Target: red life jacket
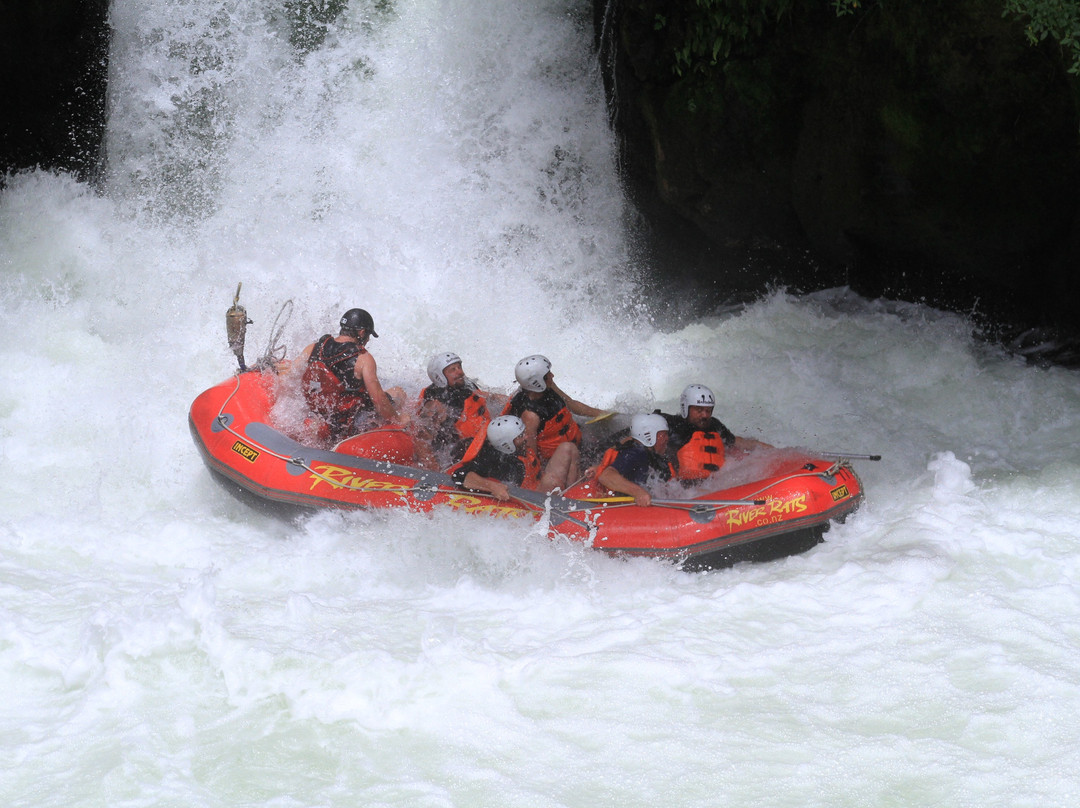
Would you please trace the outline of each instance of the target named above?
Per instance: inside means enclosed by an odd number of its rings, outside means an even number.
[[[714,472],[719,470],[725,460],[724,442],[719,432],[695,431],[691,438],[677,453],[677,479],[690,481],[704,479]]]
[[[362,381],[354,375],[355,360],[365,349],[356,342],[337,342],[331,335],[323,335],[314,345],[302,377],[302,390],[309,408],[327,421],[335,433],[346,430],[359,411],[373,409],[373,403]]]

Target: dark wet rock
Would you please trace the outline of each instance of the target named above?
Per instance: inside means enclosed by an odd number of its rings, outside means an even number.
[[[596,0],[598,40],[627,182],[639,206],[653,253],[666,276],[689,283],[709,301],[750,294],[770,281],[803,290],[845,284],[864,295],[926,302],[1022,330],[1032,328],[1058,333],[1075,330],[1080,260],[1080,119],[1076,78],[1069,75],[1056,45],[1030,46],[1019,21],[1004,17],[998,0],[955,0],[920,3],[864,3],[865,13],[837,18],[830,4],[797,4],[777,22],[771,21],[712,68],[674,74],[670,54],[694,6],[654,0]]]
[[[0,184],[3,174],[16,170],[37,167],[69,171],[86,180],[99,165],[104,132],[108,50],[108,0],[0,0]]]

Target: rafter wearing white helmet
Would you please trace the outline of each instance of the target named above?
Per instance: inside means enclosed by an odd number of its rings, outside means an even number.
[[[525,426],[522,420],[516,416],[510,415],[502,415],[492,420],[487,428],[487,440],[495,449],[504,454],[514,454],[517,450],[515,443],[516,439],[525,433]]]
[[[684,389],[680,397],[680,411],[683,418],[688,417],[689,407],[693,406],[710,408],[715,408],[715,398],[713,393],[709,388],[699,384],[691,384]]]
[[[546,377],[551,370],[551,362],[544,355],[531,355],[520,360],[515,367],[515,378],[523,390],[540,393],[548,389]]]
[[[444,372],[446,368],[454,364],[459,364],[462,362],[461,357],[452,352],[442,352],[431,357],[427,366],[427,373],[433,384],[441,388],[447,387],[448,383]]]

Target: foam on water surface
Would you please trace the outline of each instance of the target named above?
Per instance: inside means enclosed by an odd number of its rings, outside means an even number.
[[[1080,378],[1075,371],[1032,368],[977,341],[966,319],[914,305],[864,300],[839,289],[801,298],[777,291],[745,309],[683,323],[652,315],[670,294],[642,284],[591,45],[589,5],[576,2],[350,3],[317,49],[298,53],[286,25],[288,8],[114,0],[108,166],[102,192],[41,172],[12,177],[0,200],[0,682],[9,697],[0,709],[0,792],[11,805],[713,805],[1068,804],[1077,791],[1078,549]],[[806,555],[698,575],[547,539],[534,523],[488,522],[462,514],[322,513],[287,522],[252,512],[209,479],[184,423],[193,397],[234,370],[221,319],[242,280],[250,361],[264,348],[283,302],[295,304],[282,336],[292,356],[356,304],[373,312],[380,336],[371,346],[384,382],[419,391],[429,354],[453,349],[483,386],[509,391],[518,358],[544,352],[567,393],[602,408],[673,411],[684,384],[703,381],[718,394],[718,416],[737,433],[782,446],[883,455],[881,463],[857,462],[867,502]]]

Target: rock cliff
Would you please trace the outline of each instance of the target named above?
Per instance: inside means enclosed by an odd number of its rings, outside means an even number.
[[[930,302],[1014,325],[1072,327],[1078,302],[1080,129],[1077,86],[1055,44],[1029,45],[1021,22],[1004,17],[1001,0],[943,0],[865,3],[861,12],[839,18],[830,3],[761,3],[761,7],[789,6],[777,19],[759,16],[744,38],[724,43],[715,64],[689,61],[684,55],[702,34],[701,7],[725,5],[653,0],[595,0],[597,39],[628,185],[649,225],[656,257],[673,256],[671,269],[714,296],[747,294],[770,280],[804,289],[846,283],[861,294]]]

